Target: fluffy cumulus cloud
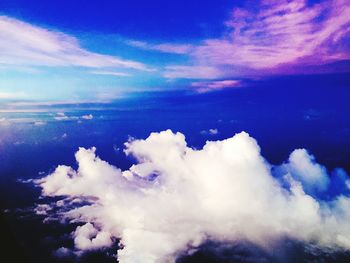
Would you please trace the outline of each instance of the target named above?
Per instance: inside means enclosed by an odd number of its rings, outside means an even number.
[[[339,170],[332,175],[332,179],[325,168],[316,162],[313,156],[303,149],[294,150],[286,162],[278,166],[271,165],[262,157],[257,142],[245,132],[240,133],[221,141],[208,141],[202,149],[194,149],[188,146],[184,135],[167,130],[159,133],[153,133],[146,139],[134,139],[125,143],[125,153],[134,157],[138,161],[128,169],[124,171],[100,159],[95,152],[95,148],[88,149],[80,148],[75,155],[78,165],[78,170],[60,164],[52,174],[36,182],[42,187],[42,194],[46,196],[65,196],[71,199],[84,197],[89,200],[88,204],[63,211],[64,217],[75,222],[80,221],[85,224],[76,229],[72,236],[77,250],[90,250],[110,246],[115,239],[120,239],[122,245],[117,254],[119,262],[174,262],[179,255],[196,249],[207,240],[229,243],[244,240],[265,248],[282,238],[286,237],[313,244],[317,246],[335,250],[350,249],[350,201],[347,175],[344,170]],[[328,192],[332,185],[334,177],[344,187],[344,191],[327,199],[319,198],[317,192]]]
[[[85,225],[77,227],[76,231],[74,233],[74,243],[77,248],[83,250],[92,250],[97,249],[102,247],[111,246],[113,241],[112,241],[110,233],[102,231],[100,231],[94,227],[94,225],[90,223],[86,223]]]
[[[321,192],[327,190],[330,180],[325,167],[315,162],[315,158],[311,155],[304,149],[297,149],[291,153],[287,163],[279,167],[280,171],[279,173],[285,174],[288,173],[293,175],[303,186],[308,192]]]
[[[235,76],[239,74],[260,73],[270,74],[276,72],[282,72],[286,73],[298,71],[300,64],[304,71],[306,66],[319,66],[323,64],[350,59],[349,45],[350,29],[350,6],[348,0],[332,0],[315,3],[305,0],[269,0],[260,2],[255,8],[235,8],[232,12],[231,17],[225,22],[227,33],[220,38],[204,40],[200,45],[193,47],[189,53],[192,65],[186,66],[195,68],[206,67],[211,68],[205,78],[209,79],[219,77],[215,69],[221,70],[220,77],[227,76]],[[166,68],[165,77],[180,77],[189,78],[188,68],[179,65]],[[192,78],[198,78],[198,74],[193,73]]]
[[[123,68],[128,68],[140,70],[149,70],[144,64],[134,61],[122,59],[118,57],[95,53],[87,50],[80,46],[76,38],[67,34],[60,32],[46,29],[42,27],[35,26],[19,20],[5,16],[0,16],[0,65],[17,66],[72,66],[94,68],[114,67]]]

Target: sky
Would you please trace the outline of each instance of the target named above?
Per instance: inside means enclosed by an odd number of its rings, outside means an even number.
[[[16,255],[34,263],[91,262],[155,263],[174,262],[269,262],[286,263],[318,261],[327,262],[350,262],[350,0],[215,0],[84,1],[54,0],[50,1],[0,0],[0,233],[0,246],[10,258],[9,262],[16,262]]]
[[[349,72],[349,25],[350,9],[348,0],[316,1],[190,1],[126,1],[49,1],[5,1],[0,2],[0,100],[5,101],[41,101],[102,102],[148,91],[184,90],[199,93],[244,86],[246,80],[282,75]]]

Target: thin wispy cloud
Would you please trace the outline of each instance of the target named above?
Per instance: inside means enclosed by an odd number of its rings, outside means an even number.
[[[199,93],[204,93],[213,91],[218,90],[229,88],[233,88],[241,86],[241,81],[237,80],[221,80],[217,81],[213,81],[207,82],[201,81],[193,82],[192,81],[191,86],[195,88],[195,90]]]
[[[7,16],[0,16],[0,70],[10,69],[30,73],[29,70],[40,70],[43,66],[62,70],[62,67],[73,67],[80,70],[77,74],[93,78],[97,75],[103,76],[109,89],[123,85],[131,92],[136,91],[129,80],[140,85],[136,75],[152,72],[145,80],[141,89],[145,90],[149,87],[155,87],[154,83],[158,81],[181,79],[189,80],[188,84],[198,81],[208,82],[206,86],[196,90],[204,92],[221,89],[218,83],[209,83],[210,80],[220,81],[245,77],[252,77],[276,74],[304,73],[308,70],[314,72],[339,72],[339,68],[326,65],[350,60],[350,48],[347,43],[350,37],[350,8],[347,0],[335,0],[312,3],[303,0],[283,1],[261,1],[255,8],[244,6],[231,10],[226,18],[220,19],[224,25],[222,37],[192,40],[186,42],[146,39],[141,41],[123,38],[122,44],[130,53],[117,52],[117,46],[108,46],[107,50],[114,50],[116,54],[124,55],[123,58],[91,51],[81,45],[78,37],[18,20]],[[35,82],[34,86],[47,86],[47,81],[39,71],[41,77],[29,79]],[[139,61],[126,59],[137,56],[137,49],[151,51]],[[79,83],[86,78],[74,78],[66,72],[61,72],[69,77],[76,86],[88,85]],[[3,78],[4,84],[19,85],[20,79],[15,82],[9,77]],[[107,49],[91,40],[102,51]],[[150,66],[154,62],[159,63],[156,69]],[[124,79],[125,83],[117,83],[112,81],[123,82],[122,77],[129,77]],[[70,93],[70,88],[66,88],[66,93]],[[94,81],[87,81],[90,86]],[[96,81],[102,81],[100,76]],[[63,82],[66,78],[59,78]]]
[[[202,135],[217,135],[219,132],[217,128],[212,128],[208,130],[203,130],[199,133]]]
[[[91,74],[100,75],[104,75],[120,77],[126,77],[131,76],[131,74],[123,72],[109,71],[90,71]]]
[[[315,5],[303,0],[294,1],[263,1],[256,10],[241,8],[237,8],[232,11],[231,17],[225,24],[228,32],[221,38],[204,40],[201,45],[196,46],[190,53],[191,65],[180,65],[166,68],[164,75],[167,78],[199,78],[203,77],[208,79],[215,78],[218,74],[206,74],[199,76],[196,69],[202,67],[208,67],[220,70],[221,75],[230,76],[244,73],[257,72],[268,74],[276,71],[287,73],[294,67],[315,66],[350,59],[350,49],[346,44],[349,39],[350,31],[350,6],[348,1],[342,0],[324,1]],[[191,67],[186,70],[181,70],[185,67]],[[193,74],[187,73],[191,71],[192,67]]]
[[[63,112],[58,112],[53,118],[58,121],[76,120],[79,118],[76,116],[68,116]]]
[[[223,72],[218,68],[214,66],[196,65],[172,65],[170,66],[166,66],[165,69],[164,73],[164,77],[170,79],[182,78],[189,79],[214,79],[219,78],[223,76]]]
[[[97,99],[95,100],[68,100],[48,101],[18,101],[6,103],[5,106],[10,107],[8,108],[15,107],[28,107],[55,106],[73,105],[92,104],[99,104],[108,103],[111,101],[101,99]]]
[[[80,46],[77,38],[61,32],[55,31],[32,25],[28,23],[12,18],[5,16],[0,16],[0,64],[5,65],[32,66],[70,66],[94,68],[101,68],[110,67],[125,68],[148,71],[149,69],[145,64],[135,61],[119,58],[115,56],[106,55],[92,52]]]
[[[132,40],[130,40],[126,42],[126,43],[131,46],[146,50],[151,50],[165,53],[182,54],[187,54],[192,50],[193,46],[189,44],[179,44],[169,43],[153,44],[142,41]]]

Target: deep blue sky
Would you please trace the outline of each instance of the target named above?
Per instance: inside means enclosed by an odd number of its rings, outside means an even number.
[[[213,1],[201,1],[197,0],[189,1],[182,0],[176,1],[163,1],[159,0],[143,1],[134,0],[128,1],[113,1],[109,0],[97,1],[84,1],[80,0],[76,1],[36,1],[32,2],[24,1],[9,1],[5,0],[0,2],[0,7],[2,13],[24,19],[29,22],[52,26],[68,32],[78,32],[83,31],[107,34],[119,34],[128,37],[145,39],[149,38],[156,39],[166,39],[176,41],[219,36],[223,28],[223,20],[228,19],[231,8],[235,5],[234,1],[223,0]]]

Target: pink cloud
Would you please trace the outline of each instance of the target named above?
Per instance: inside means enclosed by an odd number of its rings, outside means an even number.
[[[227,28],[227,33],[219,39],[207,39],[193,49],[190,54],[191,64],[195,67],[205,66],[219,69],[222,76],[234,76],[243,73],[255,72],[265,73],[278,72],[280,69],[288,73],[289,68],[293,68],[294,73],[297,66],[301,72],[304,66],[317,66],[337,61],[350,59],[350,47],[349,43],[350,31],[350,0],[338,0],[326,1],[312,5],[303,0],[285,1],[273,1],[262,1],[257,11],[253,12],[243,8],[237,8],[233,10],[231,17],[225,24]],[[167,76],[172,74],[167,71]],[[185,73],[187,79],[189,74]]]
[[[205,93],[217,90],[228,88],[234,88],[242,85],[240,80],[220,80],[220,81],[200,82],[192,82],[191,86],[195,88],[195,90],[199,93]]]

